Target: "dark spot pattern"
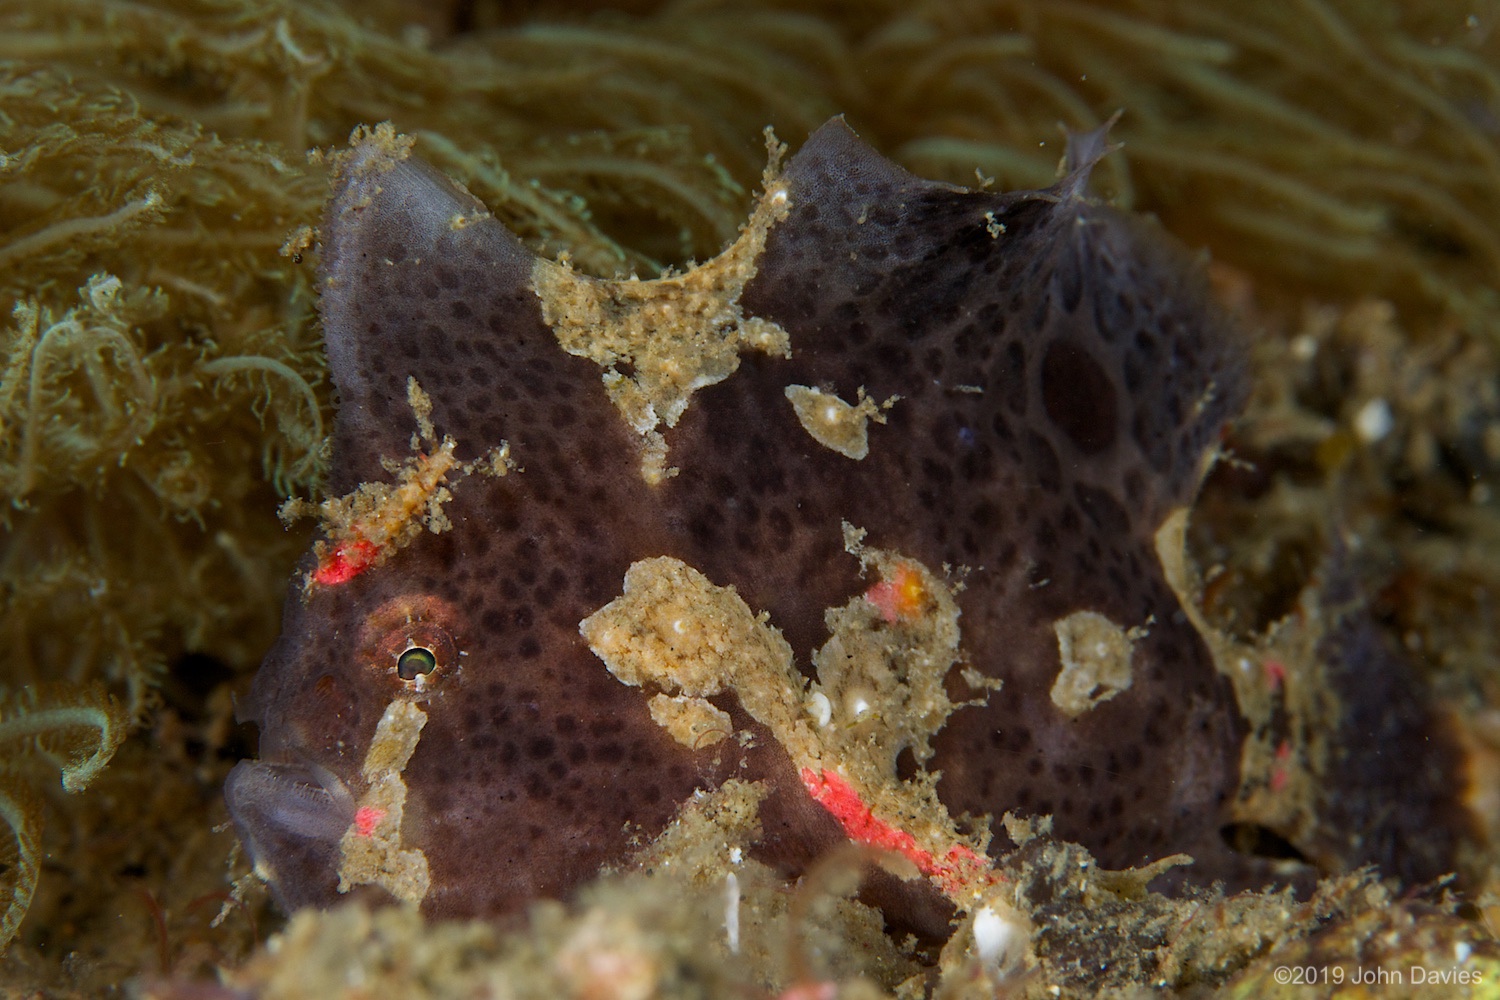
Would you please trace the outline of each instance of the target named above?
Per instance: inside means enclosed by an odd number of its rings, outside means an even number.
[[[1114,868],[1189,850],[1199,880],[1245,875],[1220,838],[1243,735],[1229,690],[1162,576],[1152,538],[1167,515],[1195,494],[1201,455],[1246,395],[1237,345],[1207,298],[1200,267],[1155,225],[1083,199],[1089,159],[1048,192],[982,193],[919,180],[878,157],[838,121],[816,132],[787,168],[791,215],[772,230],[742,306],[788,330],[792,358],[746,355],[732,377],[699,391],[667,439],[679,475],[653,487],[641,481],[639,443],[607,400],[598,365],[563,352],[542,320],[527,251],[494,220],[454,229],[448,221],[482,206],[414,159],[373,178],[346,168],[325,224],[323,314],[331,374],[340,394],[330,491],[338,495],[385,475],[380,459],[407,455],[413,421],[404,400],[410,375],[433,397],[433,421],[469,459],[506,438],[523,473],[460,482],[445,509],[453,529],[422,537],[350,583],[289,598],[282,638],[260,671],[246,714],[261,725],[263,764],[244,764],[229,802],[245,838],[272,851],[285,905],[334,902],[327,843],[262,830],[273,810],[256,767],[333,774],[357,790],[362,753],[392,692],[367,684],[354,641],[371,610],[418,592],[451,609],[460,662],[422,693],[429,720],[404,775],[411,795],[405,841],[427,853],[434,884],[423,908],[436,916],[496,914],[569,889],[626,853],[634,833],[655,834],[692,792],[739,772],[772,785],[763,855],[786,871],[801,870],[840,836],[767,733],[739,758],[677,744],[649,718],[646,692],[617,683],[581,641],[577,624],[616,594],[635,560],[669,554],[736,590],[785,634],[801,666],[827,637],[823,614],[869,586],[842,547],[841,521],[866,529],[868,542],[938,567],[969,567],[959,600],[966,662],[1004,683],[983,705],[957,710],[935,741],[940,794],[953,814],[1055,813],[1057,829]],[[1128,627],[1153,622],[1137,646],[1135,684],[1073,720],[1048,697],[1060,665],[1054,621],[1082,609]],[[870,455],[856,462],[813,443],[782,394],[793,383],[899,401],[870,433]],[[910,753],[895,761],[904,775],[918,767]],[[754,727],[730,698],[738,727]]]

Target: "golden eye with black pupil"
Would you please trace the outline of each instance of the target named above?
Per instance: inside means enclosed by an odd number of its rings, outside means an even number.
[[[397,660],[397,673],[403,680],[413,680],[419,675],[428,674],[436,668],[437,660],[433,650],[420,646],[412,646],[401,653]]]
[[[371,679],[381,685],[395,685],[414,695],[426,696],[459,670],[464,655],[456,639],[459,617],[450,605],[438,598],[426,595],[405,595],[387,601],[367,616],[360,630],[359,647],[355,655],[371,672]]]

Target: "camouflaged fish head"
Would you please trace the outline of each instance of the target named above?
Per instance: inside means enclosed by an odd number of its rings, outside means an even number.
[[[1235,865],[1218,834],[1237,786],[1242,727],[1231,692],[1165,579],[1155,540],[1165,521],[1193,498],[1210,448],[1247,393],[1237,342],[1206,296],[1202,264],[1152,223],[1086,198],[1087,173],[1104,151],[1103,131],[1073,138],[1065,175],[1049,190],[997,193],[920,180],[881,158],[836,119],[817,131],[767,186],[739,240],[714,261],[656,281],[598,281],[532,255],[470,195],[420,161],[388,130],[364,133],[340,162],[322,240],[321,312],[339,404],[324,535],[292,587],[282,637],[261,670],[244,713],[261,727],[261,757],[234,770],[227,796],[241,838],[285,905],[326,904],[371,885],[439,914],[497,914],[570,889],[659,832],[689,797],[737,775],[767,782],[760,851],[793,872],[846,837],[884,829],[939,881],[968,847],[921,840],[875,800],[922,785],[978,846],[1004,813],[1053,816],[1056,831],[1118,867],[1188,850],[1204,883]]]

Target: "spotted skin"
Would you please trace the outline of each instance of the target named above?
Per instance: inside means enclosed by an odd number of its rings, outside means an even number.
[[[1044,814],[1112,867],[1191,850],[1205,882],[1238,864],[1217,837],[1236,784],[1242,729],[1230,691],[1164,580],[1152,539],[1168,513],[1192,499],[1207,449],[1246,394],[1236,343],[1206,298],[1200,265],[1151,223],[1086,200],[1081,193],[1103,137],[1083,136],[1072,172],[1048,192],[983,193],[920,180],[880,158],[837,119],[810,137],[784,173],[791,213],[773,228],[742,305],[790,333],[791,358],[746,353],[734,375],[699,392],[666,440],[679,475],[649,486],[640,475],[640,442],[605,395],[598,365],[559,348],[529,282],[534,258],[495,220],[451,224],[482,206],[415,158],[381,173],[345,166],[324,231],[322,311],[330,369],[340,395],[330,492],[388,477],[380,459],[406,457],[414,425],[405,390],[411,376],[431,395],[437,433],[453,435],[465,461],[507,439],[519,473],[460,481],[446,507],[452,530],[422,537],[339,586],[293,587],[281,637],[259,673],[244,713],[261,727],[261,760],[237,768],[227,793],[240,832],[287,907],[336,901],[337,840],[353,821],[363,755],[385,706],[404,689],[390,658],[372,653],[411,617],[443,630],[457,652],[435,668],[420,701],[429,719],[403,777],[410,790],[402,840],[427,855],[433,881],[423,909],[441,915],[507,913],[535,897],[562,895],[664,825],[687,796],[737,773],[770,782],[763,854],[793,872],[839,841],[840,833],[769,738],[747,753],[681,747],[650,719],[643,691],[616,682],[579,636],[579,621],[618,595],[627,567],[640,558],[673,555],[738,593],[786,634],[801,667],[827,636],[822,615],[871,586],[843,545],[842,521],[865,529],[867,543],[961,575],[962,647],[968,665],[1004,683],[982,706],[957,710],[935,740],[940,795],[953,815]],[[1073,720],[1052,705],[1048,692],[1060,666],[1054,621],[1083,609],[1146,632],[1135,644],[1132,687]],[[869,456],[857,461],[821,446],[799,424],[784,389],[793,384],[896,402],[869,432]],[[748,726],[731,695],[715,700]]]

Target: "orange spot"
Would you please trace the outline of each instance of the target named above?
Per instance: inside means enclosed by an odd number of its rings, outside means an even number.
[[[803,768],[801,778],[810,795],[837,820],[852,841],[900,854],[914,863],[924,874],[937,878],[944,892],[954,898],[977,880],[987,883],[996,878],[989,870],[988,860],[963,845],[954,845],[941,860],[920,846],[912,835],[877,818],[850,785],[834,772]]]
[[[379,550],[374,544],[361,537],[336,544],[322,559],[312,575],[314,582],[323,585],[336,585],[344,583],[368,569],[375,560]]]
[[[1287,673],[1286,667],[1280,662],[1276,660],[1266,660],[1263,665],[1269,687],[1273,692],[1277,690],[1285,680]]]
[[[369,837],[373,832],[375,828],[386,815],[386,810],[371,806],[359,807],[355,813],[354,826],[356,835],[360,837]]]
[[[865,598],[879,610],[884,620],[888,623],[916,617],[922,610],[927,594],[920,574],[908,565],[902,564],[896,567],[892,578],[875,584],[866,591]]]

